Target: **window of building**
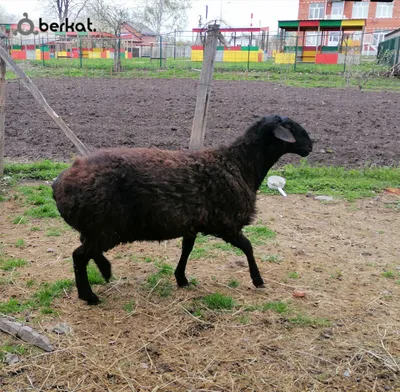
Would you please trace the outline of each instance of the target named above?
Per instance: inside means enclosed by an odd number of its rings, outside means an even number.
[[[373,45],[377,45],[384,40],[384,38],[385,34],[386,34],[392,30],[375,30],[373,33]]]
[[[353,3],[352,18],[359,19],[364,19],[368,18],[369,2],[355,2]]]
[[[332,31],[334,32],[329,32],[328,41],[328,46],[337,46],[339,45],[340,37],[340,32],[338,32]]]
[[[309,19],[323,19],[324,15],[325,7],[325,3],[323,2],[319,2],[321,3],[311,3],[309,9]]]
[[[333,2],[332,5],[331,14],[331,18],[334,19],[342,19],[343,15],[344,3],[342,2]]]
[[[379,3],[377,4],[376,13],[376,18],[391,18],[393,15],[393,3]]]
[[[311,31],[306,33],[306,41],[305,46],[316,46],[321,45],[321,33],[315,32],[311,32]]]

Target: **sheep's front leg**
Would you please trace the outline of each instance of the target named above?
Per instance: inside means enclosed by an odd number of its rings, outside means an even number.
[[[189,286],[189,283],[185,275],[185,271],[187,263],[187,261],[192,250],[195,242],[195,237],[183,237],[182,246],[182,253],[174,274],[179,287]]]
[[[254,286],[258,288],[265,288],[264,283],[259,271],[254,257],[253,250],[251,243],[245,235],[241,231],[236,237],[226,238],[223,237],[223,240],[242,250],[245,254],[247,258],[251,277],[253,282]]]
[[[100,301],[98,297],[93,293],[88,279],[87,270],[87,266],[91,258],[83,246],[79,246],[78,248],[74,250],[73,255],[74,270],[77,289],[78,291],[78,297],[83,300],[86,300],[89,305],[98,304]]]

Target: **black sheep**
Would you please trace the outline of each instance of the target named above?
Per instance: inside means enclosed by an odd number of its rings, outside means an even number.
[[[270,116],[261,119],[248,128],[246,132],[227,147],[212,148],[199,151],[173,151],[139,148],[113,148],[99,150],[87,156],[76,159],[72,166],[61,173],[53,184],[53,195],[60,213],[67,223],[79,232],[82,245],[73,251],[74,271],[79,298],[90,304],[97,304],[100,299],[92,292],[88,279],[86,267],[90,259],[94,260],[106,281],[111,278],[111,265],[103,253],[121,243],[137,241],[160,241],[183,237],[181,257],[175,271],[176,280],[179,287],[188,285],[185,270],[188,258],[193,248],[197,233],[216,236],[242,250],[246,255],[253,284],[257,287],[265,287],[252,252],[252,245],[242,232],[242,228],[251,223],[255,214],[256,193],[270,168],[286,153],[294,153],[304,157],[311,153],[313,143],[305,130],[297,123],[286,117]]]

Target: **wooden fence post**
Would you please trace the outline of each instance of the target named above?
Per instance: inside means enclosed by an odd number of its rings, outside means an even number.
[[[40,91],[27,75],[22,71],[10,56],[4,48],[0,44],[0,57],[2,58],[21,80],[24,85],[31,93],[36,100],[44,109],[71,141],[82,155],[86,155],[90,152],[83,144],[57,113],[52,109],[43,96]]]
[[[4,175],[4,160],[5,138],[5,103],[6,93],[5,89],[6,85],[5,79],[6,73],[6,64],[4,60],[0,57],[0,177]]]
[[[220,32],[218,24],[209,25],[207,37],[205,45],[204,55],[198,90],[195,112],[193,123],[189,148],[191,150],[200,150],[203,146],[206,128],[206,124],[209,101],[210,101],[211,85],[213,75],[217,44]]]

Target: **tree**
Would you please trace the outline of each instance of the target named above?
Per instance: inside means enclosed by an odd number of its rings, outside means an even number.
[[[65,22],[66,18],[70,19],[71,21],[75,21],[79,16],[88,4],[90,0],[39,0],[43,5],[48,13],[57,18],[60,24]]]
[[[171,30],[184,28],[187,18],[186,12],[191,6],[191,0],[144,0],[142,14],[138,17],[146,24],[150,26],[159,36],[163,28]]]
[[[17,21],[17,17],[15,15],[8,13],[6,9],[2,6],[0,4],[0,23],[5,23],[5,24]]]
[[[120,37],[122,29],[125,23],[131,19],[132,12],[127,8],[121,5],[116,4],[113,2],[109,2],[105,0],[92,0],[91,5],[92,13],[95,20],[95,24],[97,31],[109,32],[115,35],[117,39],[113,41],[114,53],[114,71],[119,72],[122,70],[120,54],[121,44],[119,36]]]

